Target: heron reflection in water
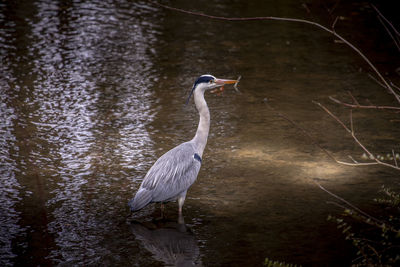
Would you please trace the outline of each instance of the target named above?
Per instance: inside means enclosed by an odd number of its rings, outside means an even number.
[[[150,169],[143,180],[135,196],[128,204],[132,212],[137,211],[154,202],[161,202],[161,207],[162,213],[164,208],[164,203],[178,199],[180,217],[182,213],[182,208],[186,197],[187,191],[197,178],[201,165],[203,152],[206,145],[210,126],[210,115],[208,107],[203,94],[208,90],[223,86],[226,84],[233,84],[238,82],[236,80],[219,79],[209,74],[201,76],[195,81],[187,101],[188,104],[192,94],[194,95],[194,101],[200,117],[198,127],[195,135],[193,139],[187,142],[181,144],[170,150],[160,157]]]
[[[155,260],[163,262],[167,266],[177,266],[181,267],[196,266],[202,266],[199,247],[196,238],[189,228],[183,223],[183,217],[180,216],[179,223],[165,220],[161,220],[157,222],[153,221],[152,223],[145,223],[133,222],[130,227],[137,240],[139,240],[145,249],[150,252]]]

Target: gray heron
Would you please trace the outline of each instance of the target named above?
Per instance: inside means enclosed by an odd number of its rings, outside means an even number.
[[[179,215],[182,216],[182,208],[186,197],[187,191],[197,178],[202,162],[202,157],[207,141],[210,125],[210,115],[208,107],[204,97],[205,91],[223,86],[226,84],[232,84],[237,83],[237,80],[219,79],[211,75],[207,74],[199,77],[194,83],[186,103],[188,103],[192,95],[194,95],[194,102],[200,117],[198,127],[195,135],[192,140],[181,144],[170,150],[161,156],[148,171],[133,199],[130,200],[128,204],[132,212],[137,211],[154,202],[161,202],[161,206],[162,212],[164,207],[163,204],[170,201],[178,200],[179,210]]]

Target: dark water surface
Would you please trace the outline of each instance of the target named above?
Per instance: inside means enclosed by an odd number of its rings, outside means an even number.
[[[317,100],[324,102],[344,119],[348,120],[348,110],[328,103],[327,96],[348,97],[345,90],[351,90],[356,97],[376,103],[392,104],[392,97],[367,76],[368,68],[353,51],[335,42],[333,37],[311,26],[279,22],[234,23],[209,20],[168,11],[143,1],[6,1],[0,3],[0,259],[0,266],[161,266],[165,265],[258,266],[267,258],[306,265],[348,265],[355,253],[334,224],[326,221],[327,215],[340,213],[340,209],[326,203],[331,198],[312,182],[317,177],[326,187],[362,208],[373,209],[372,200],[381,184],[394,185],[399,174],[380,167],[355,168],[337,165],[289,123],[276,115],[266,106],[266,101],[310,131],[324,147],[345,161],[348,154],[360,159],[362,152],[338,125],[310,101]],[[127,202],[133,195],[147,171],[158,157],[169,149],[193,137],[199,117],[193,105],[184,106],[186,95],[196,77],[206,72],[222,78],[235,78],[242,74],[241,95],[229,89],[221,96],[208,94],[206,98],[211,111],[211,130],[198,180],[189,191],[184,210],[186,226],[177,224],[177,203],[167,205],[168,222],[152,222],[159,214],[158,207],[151,206],[128,219]],[[316,2],[311,7],[318,11],[313,18],[297,1],[198,1],[194,4],[175,0],[173,5],[224,16],[279,16],[313,19],[328,24],[332,22],[323,7]],[[385,45],[375,46],[377,32],[369,28],[364,16],[375,18],[370,8],[361,2],[341,10],[343,18],[337,27],[357,44],[376,52],[370,56],[385,71],[390,72],[395,61]],[[400,129],[396,115],[371,111],[354,111],[355,127],[372,151],[385,154],[398,147]]]

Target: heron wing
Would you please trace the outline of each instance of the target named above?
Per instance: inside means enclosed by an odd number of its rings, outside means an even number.
[[[175,198],[181,193],[185,191],[193,184],[196,179],[201,166],[201,163],[196,152],[194,145],[190,142],[186,142],[170,150],[160,157],[150,169],[146,175],[142,183],[141,188],[152,192],[152,202],[166,201]]]

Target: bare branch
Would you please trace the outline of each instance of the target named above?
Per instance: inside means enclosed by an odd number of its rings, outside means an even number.
[[[353,139],[362,149],[369,157],[369,158],[374,160],[376,162],[360,163],[356,163],[358,164],[352,163],[347,163],[346,165],[358,166],[365,165],[375,165],[377,164],[392,168],[399,170],[400,170],[400,167],[395,165],[384,162],[383,162],[374,156],[373,155],[358,139],[353,131],[348,128],[343,122],[323,105],[317,102],[313,101],[313,102],[319,106],[335,120],[351,135]],[[338,162],[342,164],[344,164],[343,162],[337,161]]]
[[[338,162],[332,154],[328,151],[319,145],[319,143],[310,135],[308,131],[307,131],[292,120],[283,114],[274,109],[274,108],[267,103],[267,107],[273,111],[279,116],[291,123],[293,125],[298,129],[302,131],[304,135],[305,135],[310,139],[312,143],[318,147],[329,157],[333,160],[337,162]]]
[[[318,105],[319,106],[333,118],[348,132],[351,134],[352,133],[350,129],[336,116],[324,106],[318,102],[314,101],[313,102],[313,103]]]
[[[382,13],[374,6],[376,5],[371,4],[371,5],[383,20],[389,24],[394,32],[399,36],[400,36],[400,34],[390,21],[385,18],[387,17],[384,17]]]
[[[366,166],[377,165],[380,163],[374,162],[367,162],[359,163],[361,162],[356,163],[352,163],[336,160],[337,163],[342,165],[351,166]]]
[[[364,60],[377,75],[385,85],[395,96],[398,102],[400,103],[400,97],[395,94],[393,90],[389,84],[383,76],[367,57],[356,47],[348,41],[334,31],[329,29],[321,24],[311,21],[302,19],[289,18],[283,17],[265,16],[261,17],[226,17],[210,15],[205,14],[197,12],[185,10],[184,9],[176,8],[161,4],[157,2],[153,2],[154,4],[170,10],[192,15],[204,17],[211,19],[218,20],[230,21],[234,22],[253,21],[271,20],[280,21],[294,22],[306,24],[314,26],[323,30],[333,35],[344,43],[356,52],[360,56],[364,59]]]
[[[235,22],[252,21],[258,21],[269,20],[293,22],[301,23],[311,25],[321,29],[333,35],[344,43],[356,52],[359,56],[363,58],[364,60],[376,74],[380,79],[385,87],[395,96],[396,100],[400,103],[400,96],[394,92],[391,86],[382,75],[378,70],[366,56],[356,47],[333,30],[331,30],[324,26],[315,22],[307,20],[301,19],[268,16],[260,17],[226,17],[209,15],[197,12],[189,11],[164,5],[157,2],[153,2],[154,4],[170,10],[211,19],[229,21]],[[291,120],[285,116],[279,113],[277,114],[284,118],[303,131],[313,142],[316,145],[324,151],[327,155],[338,163],[352,166],[371,165],[379,164],[393,168],[400,169],[400,168],[394,165],[389,164],[382,162],[374,157],[359,141],[349,128],[326,108],[319,103],[315,102],[340,124],[341,124],[343,128],[351,134],[353,138],[357,143],[375,162],[361,163],[354,163],[342,162],[337,160],[325,149],[320,146],[309,134],[309,133],[300,127]]]
[[[314,183],[321,189],[330,195],[344,203],[350,207],[354,210],[358,212],[364,216],[374,221],[379,224],[385,224],[382,221],[368,214],[352,204],[346,200],[342,198],[331,192],[325,188],[320,184],[314,180]]]
[[[394,92],[394,90],[392,90],[392,91],[383,84],[370,74],[368,74],[368,76],[381,86],[386,89],[388,89],[389,93],[392,93],[396,98],[397,100],[400,97],[398,93]],[[390,80],[390,84],[391,86],[399,91],[400,91],[400,87],[396,85],[392,82]]]
[[[357,102],[356,104],[352,104],[343,102],[331,96],[329,96],[329,99],[338,104],[348,107],[353,108],[365,109],[369,109],[388,110],[400,110],[400,107],[386,106],[367,105],[361,105]]]
[[[377,162],[357,163],[352,163],[340,161],[335,158],[331,153],[320,145],[310,134],[310,133],[296,123],[292,120],[283,114],[277,111],[272,107],[268,104],[267,103],[267,107],[271,109],[273,111],[279,116],[286,120],[296,127],[298,129],[302,131],[304,135],[308,137],[312,143],[312,144],[316,146],[320,149],[330,158],[337,163],[342,165],[351,166],[363,166],[378,165],[378,163]]]
[[[313,101],[314,103],[318,105],[328,113],[332,117],[339,123],[340,123],[345,130],[349,132],[355,141],[365,152],[369,157],[375,161],[373,162],[358,162],[352,159],[353,163],[351,162],[346,162],[338,160],[329,151],[324,148],[310,135],[308,131],[307,131],[292,120],[283,114],[277,111],[267,103],[267,107],[273,111],[279,116],[283,118],[289,122],[293,125],[298,129],[302,131],[304,135],[308,137],[314,145],[321,149],[327,156],[337,163],[342,165],[351,166],[361,166],[382,165],[388,167],[394,168],[400,171],[400,167],[380,161],[379,159],[375,158],[371,152],[365,148],[357,138],[346,125],[325,107],[321,104]]]
[[[391,37],[398,50],[400,51],[400,46],[398,42],[398,38],[397,38],[394,36],[392,34],[385,24],[380,16],[378,16],[378,19],[381,23],[390,37]]]
[[[378,219],[374,217],[363,211],[348,201],[342,198],[323,187],[323,186],[316,181],[312,181],[321,189],[341,202],[345,204],[345,205],[332,201],[327,201],[328,204],[332,204],[337,206],[346,210],[350,208],[358,213],[359,216],[363,216],[365,219],[362,221],[365,223],[376,226],[382,229],[386,228],[393,232],[398,233],[400,233],[398,229],[394,227],[389,223]]]
[[[372,74],[368,74],[369,77],[382,87],[386,89],[388,88],[382,83],[375,78]]]
[[[396,85],[392,82],[389,83],[395,88],[400,91],[400,87]]]

